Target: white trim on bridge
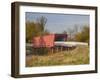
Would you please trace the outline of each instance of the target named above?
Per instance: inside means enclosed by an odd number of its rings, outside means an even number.
[[[68,46],[69,47],[81,45],[88,45],[88,43],[82,42],[65,42],[57,41],[53,43],[57,46]]]

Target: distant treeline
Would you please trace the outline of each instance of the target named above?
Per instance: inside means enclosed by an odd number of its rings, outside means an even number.
[[[72,41],[85,42],[89,43],[90,34],[88,33],[90,33],[90,29],[88,25],[84,25],[81,27],[80,27],[77,25],[75,25],[73,29],[72,27],[70,30],[70,28],[62,33],[68,34],[68,41]],[[80,28],[81,28],[81,29],[80,30]]]
[[[47,22],[47,21],[46,17],[42,16],[38,18],[37,17],[37,21],[30,21],[32,22],[28,21],[26,23],[26,41],[27,43],[31,43],[32,42],[32,38],[36,36],[42,36],[40,35],[50,34],[49,30],[46,29],[45,26]],[[85,42],[89,43],[89,36],[90,38],[89,33],[90,33],[89,26],[85,24],[84,24],[81,29],[82,30],[79,30],[79,26],[77,25],[75,25],[75,27],[70,29],[70,26],[68,30],[65,30],[61,33],[68,34],[68,41],[74,41]]]

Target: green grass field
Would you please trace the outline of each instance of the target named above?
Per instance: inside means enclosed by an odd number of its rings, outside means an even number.
[[[68,50],[56,53],[52,53],[51,55],[51,53],[44,55],[33,55],[35,54],[31,55],[27,55],[26,58],[26,67],[30,67],[41,66],[47,66],[62,65],[76,65],[85,64],[89,64],[89,47],[87,46],[77,46],[75,49],[67,51]]]

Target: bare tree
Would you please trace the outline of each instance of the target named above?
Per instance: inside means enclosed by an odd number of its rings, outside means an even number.
[[[67,31],[69,35],[69,40],[72,40],[73,35],[74,31],[74,29],[70,28],[68,28]]]
[[[79,31],[79,27],[76,23],[74,26],[74,32],[75,34]]]
[[[43,16],[40,16],[42,17],[37,18],[37,23],[42,33],[43,34],[47,20],[48,19]]]

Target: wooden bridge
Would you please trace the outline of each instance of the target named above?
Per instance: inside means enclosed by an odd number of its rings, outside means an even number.
[[[67,50],[71,50],[75,48],[76,48],[77,45],[89,45],[87,43],[77,42],[68,42],[67,39],[68,35],[66,34],[48,34],[50,35],[46,35],[35,37],[33,37],[33,44],[31,44],[31,48],[33,49],[33,53],[37,53],[35,54],[40,53],[45,53],[45,50],[47,54],[49,51],[49,53],[53,53],[62,51]]]

